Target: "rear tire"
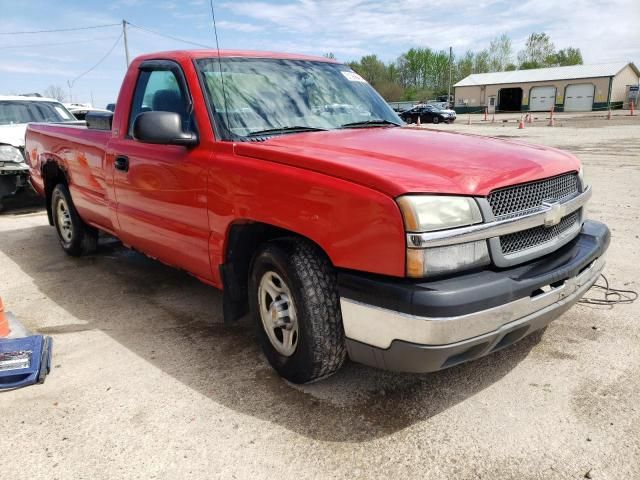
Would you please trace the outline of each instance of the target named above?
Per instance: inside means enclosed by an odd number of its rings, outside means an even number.
[[[78,256],[95,252],[97,250],[98,236],[98,231],[94,228],[84,223],[78,214],[72,201],[70,193],[66,184],[57,184],[52,193],[51,202],[53,221],[63,250],[68,254],[72,256]]]
[[[326,255],[310,242],[297,239],[285,239],[267,243],[254,257],[249,280],[250,307],[257,327],[262,349],[272,367],[284,378],[295,383],[306,383],[326,377],[340,369],[346,358],[346,353],[336,274]]]
[[[434,116],[432,120],[432,121],[434,124],[438,124],[439,122],[439,117],[435,116]]]

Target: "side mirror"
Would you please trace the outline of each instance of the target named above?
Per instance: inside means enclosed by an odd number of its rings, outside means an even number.
[[[158,111],[142,112],[135,118],[133,126],[133,137],[140,142],[155,144],[179,145],[189,147],[197,145],[199,140],[196,134],[191,132],[184,132],[182,126],[182,120],[180,115],[174,112]]]

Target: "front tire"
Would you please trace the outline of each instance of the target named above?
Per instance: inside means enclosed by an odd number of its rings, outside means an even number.
[[[249,281],[250,307],[257,327],[262,349],[272,367],[284,378],[295,383],[305,383],[326,377],[336,372],[345,363],[346,353],[336,274],[326,255],[314,245],[307,241],[296,239],[286,239],[267,243],[257,254],[254,259]]]
[[[93,253],[97,249],[98,235],[98,231],[83,222],[76,210],[67,186],[63,184],[57,184],[52,193],[51,203],[54,225],[58,234],[60,243],[64,251],[71,256],[79,256],[85,254]]]
[[[439,117],[435,116],[436,117],[433,117],[432,121],[434,124],[438,124],[439,122]]]

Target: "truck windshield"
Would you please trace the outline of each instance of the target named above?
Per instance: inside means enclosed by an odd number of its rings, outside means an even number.
[[[367,82],[345,65],[319,61],[251,58],[221,58],[200,59],[197,64],[216,123],[222,127],[220,132],[226,140],[240,139],[263,134],[268,135],[345,128],[393,126],[403,124],[398,116]]]
[[[0,103],[0,125],[19,124],[33,122],[63,122],[75,120],[71,113],[61,104],[56,102],[34,101],[26,101],[16,100],[6,101],[2,100]]]

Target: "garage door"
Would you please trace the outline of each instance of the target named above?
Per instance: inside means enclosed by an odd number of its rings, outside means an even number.
[[[550,111],[555,102],[556,87],[535,87],[531,89],[530,98],[530,111]]]
[[[564,105],[564,111],[591,111],[592,109],[594,97],[594,84],[574,84],[572,85],[568,85],[566,89]]]

